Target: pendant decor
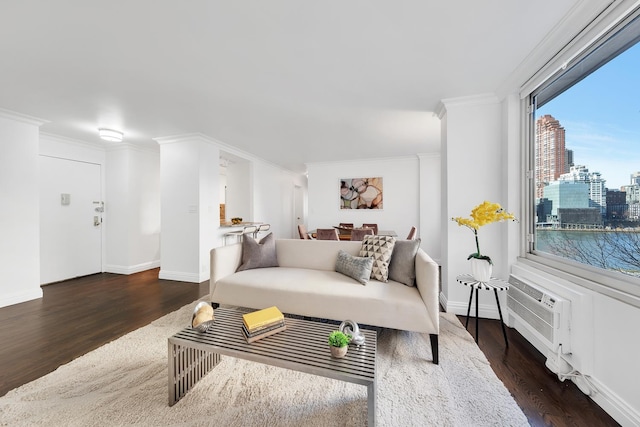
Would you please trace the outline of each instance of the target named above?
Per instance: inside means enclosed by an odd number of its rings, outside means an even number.
[[[488,260],[474,258],[470,258],[472,274],[473,278],[478,281],[483,282],[487,282],[490,280],[492,273],[492,265]]]

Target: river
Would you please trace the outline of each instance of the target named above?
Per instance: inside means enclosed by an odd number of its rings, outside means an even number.
[[[536,233],[536,250],[549,253],[601,268],[623,272],[623,273],[636,276],[640,275],[640,232],[636,230],[631,231],[585,230],[560,230],[538,229]]]

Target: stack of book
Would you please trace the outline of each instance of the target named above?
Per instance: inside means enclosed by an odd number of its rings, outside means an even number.
[[[248,343],[251,343],[265,337],[269,336],[286,329],[285,319],[284,316],[276,306],[267,308],[249,313],[243,315],[243,323],[242,328],[244,336]]]

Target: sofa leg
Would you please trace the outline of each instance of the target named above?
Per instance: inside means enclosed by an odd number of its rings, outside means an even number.
[[[438,342],[438,335],[436,334],[430,334],[430,340],[432,349],[433,361],[434,364],[439,364]]]

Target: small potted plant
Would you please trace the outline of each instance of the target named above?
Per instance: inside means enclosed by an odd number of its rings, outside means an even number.
[[[346,356],[351,338],[351,336],[342,332],[338,330],[330,332],[328,339],[328,344],[329,344],[332,356],[336,358],[343,358]]]

